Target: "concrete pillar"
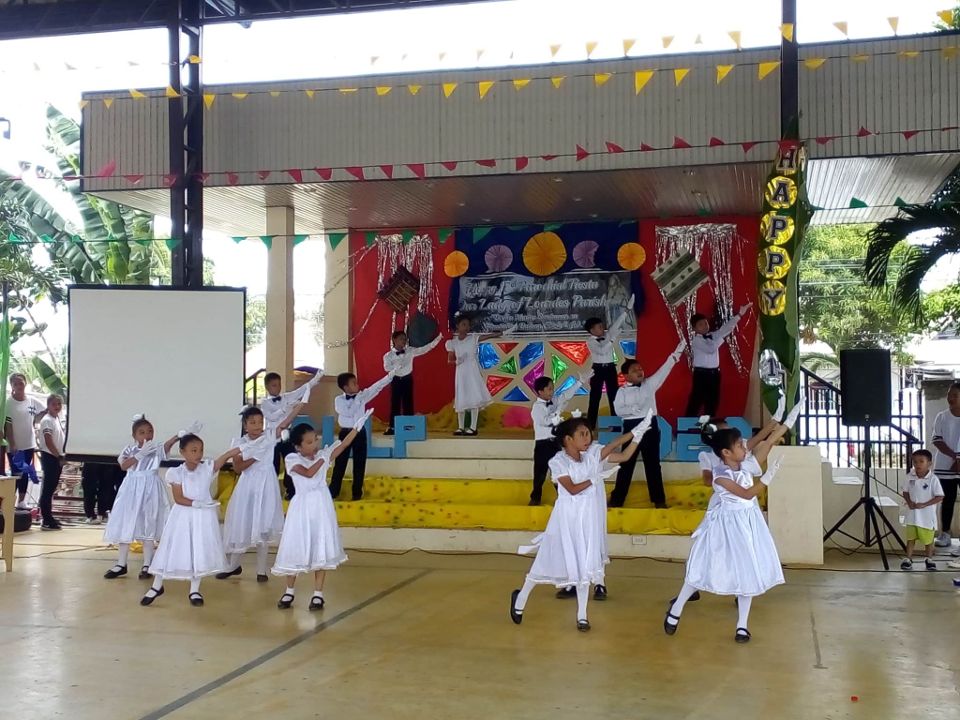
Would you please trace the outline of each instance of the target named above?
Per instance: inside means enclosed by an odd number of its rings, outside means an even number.
[[[267,207],[266,212],[266,234],[287,236],[273,238],[271,247],[268,251],[268,276],[266,300],[266,365],[268,370],[280,373],[284,380],[284,387],[291,387],[293,380],[294,344],[293,237],[295,230],[294,210],[290,207]]]

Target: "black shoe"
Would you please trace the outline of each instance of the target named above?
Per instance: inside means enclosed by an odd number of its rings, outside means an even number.
[[[701,597],[700,591],[696,591],[689,597],[687,602],[691,602],[700,601]],[[676,602],[677,598],[673,597],[669,602],[671,609],[673,605]]]
[[[737,628],[735,636],[735,642],[741,644],[748,643],[751,638],[751,634],[747,629],[743,628]]]
[[[199,607],[204,605],[204,600],[202,595],[198,592],[194,592],[189,594],[189,601],[192,606]]]
[[[558,589],[556,593],[556,599],[568,599],[576,597],[576,588],[572,586],[564,588]]]
[[[316,611],[323,610],[324,606],[324,600],[322,597],[312,596],[308,608],[311,611]]]
[[[227,579],[231,577],[241,575],[242,571],[242,566],[238,565],[234,570],[229,571],[216,574],[216,579],[222,580]]]
[[[290,609],[295,598],[292,594],[285,592],[282,596],[277,605],[281,609]]]
[[[521,624],[522,620],[522,612],[516,611],[515,606],[517,598],[521,591],[517,589],[511,593],[510,606],[510,616],[512,621],[516,624]]]
[[[363,496],[362,494],[360,495],[353,495],[351,499],[352,502],[357,502],[361,500],[362,500]]]
[[[589,621],[585,620],[577,620],[577,630],[581,632],[588,632],[591,628]]]
[[[257,575],[256,579],[258,583],[264,583],[268,582],[268,575],[264,574],[257,574]]]
[[[62,526],[59,522],[55,520],[49,523],[41,523],[41,530],[46,531],[57,531],[62,530]]]
[[[392,436],[396,433],[395,432],[393,428],[389,428],[384,431],[383,435],[386,436]]]
[[[114,579],[118,577],[125,576],[128,571],[127,566],[114,565],[104,574],[104,578],[109,579]]]
[[[607,598],[607,590],[605,585],[596,585],[594,589],[594,601],[605,601]]]
[[[459,429],[453,432],[454,437],[455,436],[462,436],[466,435],[466,434],[465,430],[461,429]]]
[[[474,429],[469,429],[465,431],[465,434],[469,436],[476,436],[478,435],[478,431]]]
[[[666,503],[656,503],[655,506],[656,509],[667,509],[668,507]]]
[[[151,587],[143,597],[141,598],[140,603],[143,606],[147,606],[151,605],[154,600],[160,596],[164,594],[165,590],[162,586],[158,591]]]
[[[291,501],[295,495],[287,493],[284,497],[287,502]]]
[[[142,566],[142,567],[138,575],[138,579],[143,580],[148,579],[154,576],[150,573],[149,566]]]
[[[666,614],[663,627],[666,634],[671,636],[676,633],[679,625],[680,618],[674,615],[668,611]],[[671,619],[678,621],[676,624],[672,624],[668,621]]]
[[[542,501],[538,500],[531,499],[528,504],[528,506],[534,507],[536,506],[540,506]]]

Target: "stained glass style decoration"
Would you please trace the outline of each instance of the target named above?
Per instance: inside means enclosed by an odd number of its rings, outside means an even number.
[[[622,340],[619,343],[623,354],[625,357],[636,358],[636,340]]]
[[[528,402],[530,399],[519,386],[512,389],[508,394],[504,396],[503,400],[510,402]]]
[[[583,365],[589,360],[589,353],[585,342],[581,341],[559,341],[550,343],[555,349],[559,351],[578,365]]]
[[[541,358],[544,353],[544,344],[541,342],[535,342],[525,346],[519,353],[520,367],[525,368],[531,363]]]
[[[524,382],[532,389],[537,378],[542,377],[545,365],[545,361],[541,359],[532,369],[523,376]],[[541,345],[541,352],[542,350],[542,343]]]
[[[576,382],[576,379],[573,377],[568,377],[555,391],[557,394],[565,392],[571,388]]]
[[[517,347],[519,343],[515,342],[504,342],[502,343],[497,343],[497,344],[504,355],[509,354],[513,349]]]
[[[556,354],[551,357],[551,377],[555,384],[568,368],[569,364]]]
[[[495,375],[488,375],[486,378],[486,383],[489,393],[494,396],[510,384],[513,380],[513,378]]]
[[[478,350],[478,359],[480,364],[483,369],[489,369],[497,365],[501,361],[496,350],[491,343],[480,343]]]
[[[507,373],[512,375],[516,375],[518,371],[517,362],[516,357],[511,357],[501,365],[498,370],[503,373]]]
[[[575,396],[587,395],[589,394],[589,390],[584,387],[582,387],[576,391]]]

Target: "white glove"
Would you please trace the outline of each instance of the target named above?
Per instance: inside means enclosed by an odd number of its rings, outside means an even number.
[[[391,369],[388,373],[387,371],[386,377],[390,378],[392,380],[396,375],[396,369]],[[459,359],[458,361],[457,365],[458,363],[459,365]]]
[[[785,410],[786,398],[782,388],[779,391],[779,396],[776,411],[771,418],[778,423],[782,423],[784,418]]]
[[[193,421],[185,430],[187,434],[197,434],[202,431],[203,427],[203,423],[199,421]]]
[[[327,455],[332,454],[332,452],[336,450],[342,443],[342,441],[338,439],[330,445],[322,448],[321,453]]]
[[[673,353],[672,354],[678,358],[680,357],[684,350],[687,346],[687,342],[685,338],[681,337]]]
[[[593,375],[592,371],[586,371],[580,374],[578,378],[582,386],[583,385],[589,385],[592,379]]]
[[[773,463],[768,466],[768,470],[761,476],[760,480],[764,485],[769,486],[779,470],[782,463],[782,456],[779,456]]]
[[[152,440],[144,443],[135,454],[135,458],[142,459],[156,453],[160,447],[156,441]]]
[[[632,294],[627,302],[626,307],[629,309],[634,307],[635,303],[635,294]]]
[[[650,408],[642,421],[630,431],[633,436],[633,442],[639,443],[644,434],[651,428],[653,420],[653,412]]]
[[[502,331],[502,335],[507,336],[511,335],[516,332],[518,328],[518,324],[513,324],[507,328]]]
[[[303,387],[305,388],[299,400],[299,403],[306,404],[308,403],[310,398],[312,386],[309,382]]]
[[[797,403],[786,417],[782,424],[788,428],[792,428],[795,424],[799,415],[803,409],[805,402],[805,394],[802,390],[797,402]]]
[[[365,429],[367,420],[371,417],[373,413],[373,408],[367,410],[361,418],[354,424],[353,429],[359,432]]]
[[[751,308],[751,305],[748,303],[740,307],[736,314],[740,318],[744,317]]]
[[[601,471],[599,477],[601,481],[605,480],[611,477],[616,474],[619,470],[619,465],[614,465],[609,468]]]
[[[323,377],[323,369],[318,369],[316,373],[310,378],[306,384],[307,386],[312,387],[316,386]]]
[[[288,429],[287,430],[286,428],[281,431],[280,436],[280,440],[283,442],[288,442],[290,437],[290,433]]]

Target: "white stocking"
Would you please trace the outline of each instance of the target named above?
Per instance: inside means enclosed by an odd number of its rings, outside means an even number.
[[[470,428],[475,431],[477,430],[479,417],[479,408],[475,408],[470,410]]]
[[[587,606],[590,587],[586,584],[580,584],[576,586],[577,598],[577,603],[578,607],[577,612],[577,617],[578,621],[587,621]]]
[[[465,416],[465,412],[457,412],[458,429],[463,430],[464,428]]]
[[[698,590],[694,587],[685,581],[678,595],[676,600],[670,608],[670,614],[679,618],[687,601]],[[672,625],[677,624],[677,621],[667,617],[667,622]]]
[[[190,591],[189,589],[190,594],[199,593],[199,590],[201,581],[201,577],[192,577],[190,583]]]
[[[522,588],[515,602],[514,607],[515,611],[521,614],[529,597],[529,596],[536,584],[532,580],[526,579]]]
[[[738,610],[738,623],[737,627],[747,629],[748,627],[748,618],[751,606],[752,598],[751,596],[737,596]]]
[[[142,540],[143,552],[143,567],[149,567],[152,563],[156,548],[153,540]]]
[[[257,546],[257,575],[267,575],[268,553],[268,547],[266,543],[259,543]]]
[[[121,543],[119,546],[119,553],[117,563],[118,566],[124,567],[127,565],[129,556],[129,544],[125,543]]]

